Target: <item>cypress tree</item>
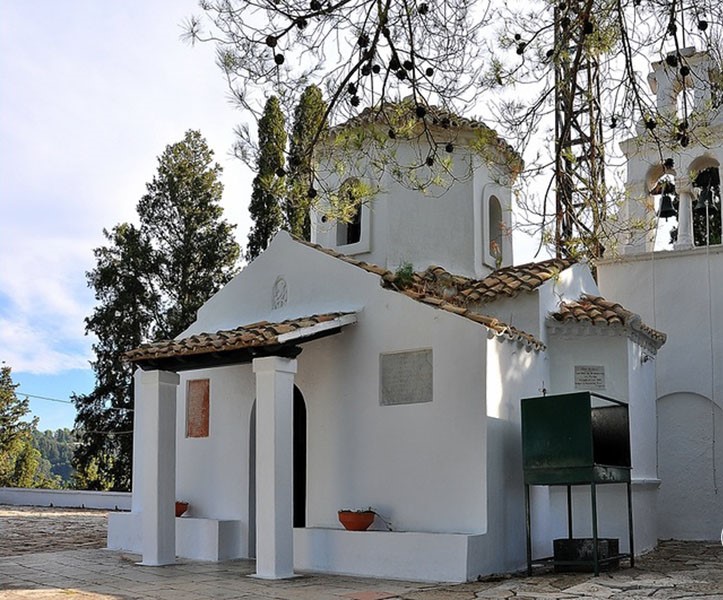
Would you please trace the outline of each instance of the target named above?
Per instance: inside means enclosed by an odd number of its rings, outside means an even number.
[[[254,224],[248,238],[246,257],[249,261],[255,259],[268,245],[272,237],[281,227],[283,223],[281,204],[285,187],[285,174],[284,167],[287,136],[285,130],[285,120],[277,97],[273,96],[267,100],[262,118],[260,119],[258,132],[259,148],[257,163],[257,174],[253,182],[249,212]]]
[[[312,183],[313,175],[312,155],[315,139],[326,128],[325,117],[327,106],[320,89],[315,85],[310,85],[303,92],[294,112],[294,121],[290,140],[289,163],[287,185],[287,195],[284,205],[285,220],[290,233],[305,240],[310,240],[310,223],[309,214],[310,202],[308,191]]]

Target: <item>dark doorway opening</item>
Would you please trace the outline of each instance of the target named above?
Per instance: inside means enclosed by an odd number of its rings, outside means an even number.
[[[305,402],[302,394],[298,387],[294,386],[293,413],[293,527],[306,527],[306,479],[307,441],[307,418]]]

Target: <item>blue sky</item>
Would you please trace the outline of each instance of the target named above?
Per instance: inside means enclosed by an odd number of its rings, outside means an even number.
[[[95,300],[86,285],[85,272],[93,267],[92,249],[103,243],[102,229],[135,218],[135,205],[156,171],[157,159],[167,144],[179,141],[188,128],[201,130],[224,168],[226,218],[237,224],[239,241],[245,241],[249,226],[246,208],[252,175],[244,165],[229,155],[235,126],[244,118],[229,102],[222,73],[215,65],[212,46],[190,47],[179,39],[183,19],[199,11],[195,0],[169,0],[109,2],[70,0],[63,2],[44,0],[34,2],[0,2],[0,11],[0,299],[0,359],[12,367],[14,379],[25,393],[67,399],[72,392],[90,392],[94,381],[89,366],[92,340],[85,336],[83,319],[91,312]],[[41,430],[73,425],[73,406],[32,399],[32,411],[40,417]]]
[[[92,250],[103,243],[102,230],[124,221],[135,221],[135,206],[155,172],[158,158],[167,144],[179,141],[188,128],[200,129],[223,168],[225,218],[236,224],[238,241],[244,245],[250,225],[247,209],[252,173],[230,154],[235,126],[248,119],[229,102],[223,75],[214,63],[214,49],[207,45],[191,47],[180,40],[184,19],[200,12],[196,0],[126,0],[119,2],[80,0],[38,0],[30,2],[3,0],[0,9],[0,360],[11,366],[20,392],[66,400],[73,393],[88,393],[93,387],[91,339],[84,335],[84,318],[91,313],[95,301],[84,276],[94,265]],[[33,398],[30,405],[43,430],[73,426],[74,412],[72,405]],[[532,260],[533,245],[528,243],[525,258],[517,238],[514,249],[518,260]]]

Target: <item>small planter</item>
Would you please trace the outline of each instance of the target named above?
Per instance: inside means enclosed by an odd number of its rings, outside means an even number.
[[[376,514],[373,510],[363,510],[359,511],[345,510],[340,510],[338,513],[338,518],[340,522],[347,530],[354,531],[364,531],[368,529],[375,520]]]
[[[176,501],[175,504],[175,515],[176,517],[180,517],[187,511],[189,507],[189,503],[187,502]]]

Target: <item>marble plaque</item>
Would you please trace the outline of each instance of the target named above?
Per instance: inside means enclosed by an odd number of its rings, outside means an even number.
[[[605,373],[604,366],[575,365],[574,370],[574,379],[575,389],[592,390],[605,390]]]
[[[433,374],[432,349],[414,351],[380,354],[381,385],[380,404],[384,406],[432,402],[433,396]]]

